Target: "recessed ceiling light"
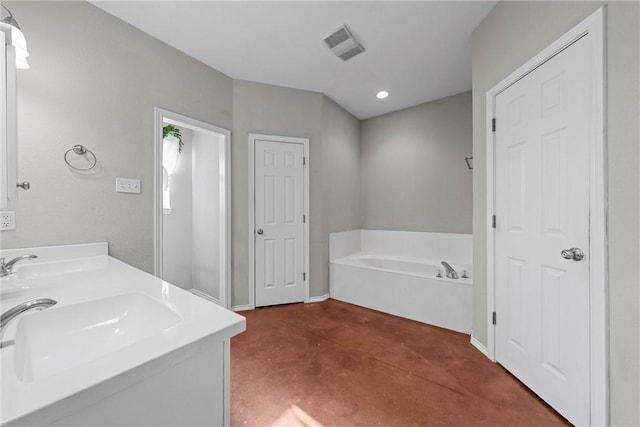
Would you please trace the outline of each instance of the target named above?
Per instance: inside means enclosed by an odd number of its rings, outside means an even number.
[[[383,99],[388,97],[389,96],[389,92],[383,90],[379,92],[378,92],[376,96],[379,99]]]

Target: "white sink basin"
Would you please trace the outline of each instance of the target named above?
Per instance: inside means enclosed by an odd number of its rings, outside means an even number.
[[[29,382],[45,378],[63,371],[89,362],[155,335],[162,335],[166,330],[179,323],[181,319],[174,311],[145,294],[130,293],[67,306],[51,308],[47,310],[26,315],[18,322],[15,339],[15,374],[21,381]]]
[[[14,273],[11,277],[16,279],[25,280],[69,274],[86,271],[102,269],[106,268],[107,264],[107,260],[103,257],[88,257],[52,262],[24,261],[16,265]]]

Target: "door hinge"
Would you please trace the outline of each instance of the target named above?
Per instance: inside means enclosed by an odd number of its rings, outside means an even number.
[[[492,118],[492,131],[495,132],[496,130],[496,118]]]
[[[492,324],[495,325],[496,325],[496,322],[497,316],[495,311],[493,311],[492,314]]]
[[[303,156],[303,165],[306,165],[306,157]]]
[[[497,222],[496,215],[493,215],[492,218],[492,228],[494,228],[495,230]]]
[[[306,272],[303,272],[303,281],[306,281]]]
[[[306,215],[303,215],[303,223],[306,223]]]

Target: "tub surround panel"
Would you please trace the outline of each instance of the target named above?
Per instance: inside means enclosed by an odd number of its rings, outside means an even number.
[[[344,232],[330,234],[330,259],[335,260],[359,252],[370,253],[395,258],[421,259],[439,265],[441,261],[446,261],[452,264],[473,265],[472,258],[473,237],[469,234],[441,233],[378,230],[353,230]]]
[[[425,259],[439,262],[446,261],[452,263],[472,265],[472,234],[438,233],[399,231],[361,230],[361,251],[404,257]]]

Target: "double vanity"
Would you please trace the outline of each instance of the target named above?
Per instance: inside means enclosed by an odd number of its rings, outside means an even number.
[[[38,310],[28,310],[7,324],[3,334],[0,355],[1,378],[0,391],[1,425],[142,426],[228,425],[230,421],[230,338],[245,330],[245,319],[239,315],[108,256],[106,243],[90,244],[0,251],[0,256],[8,260],[27,254],[36,254],[37,258],[20,262],[13,266],[13,272],[0,279],[1,313],[28,301],[48,298]]]

